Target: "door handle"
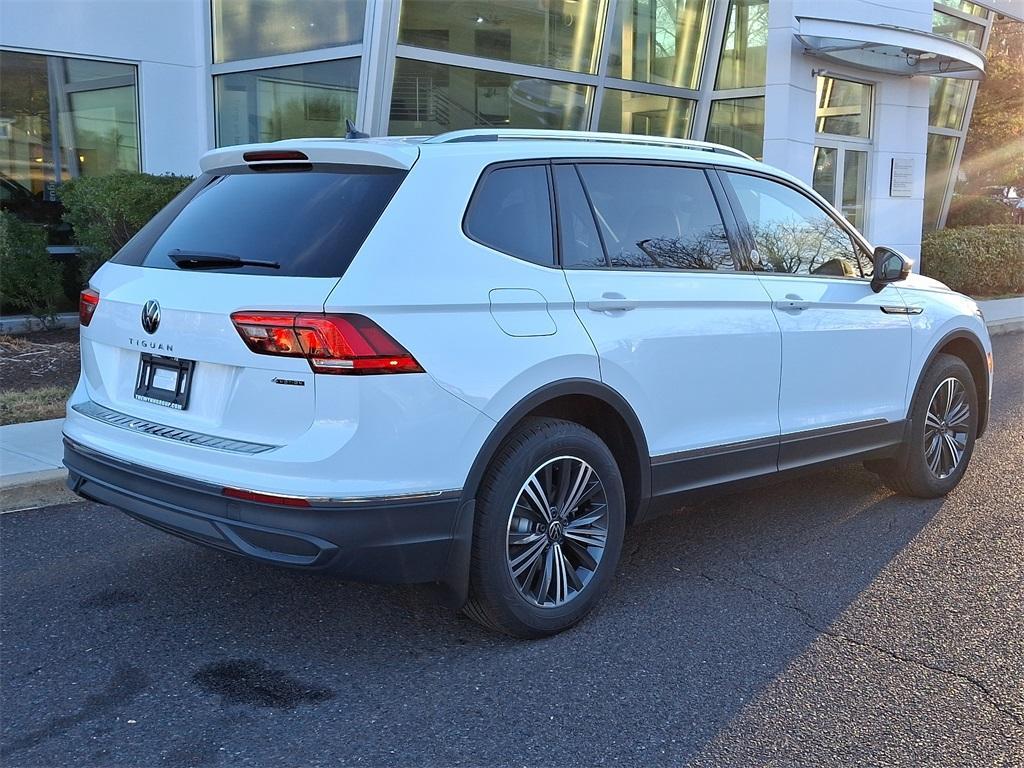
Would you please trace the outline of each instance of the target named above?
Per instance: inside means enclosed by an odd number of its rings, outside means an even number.
[[[613,292],[607,292],[602,295],[602,300],[587,302],[588,309],[598,312],[602,312],[629,311],[636,308],[638,302],[629,300],[621,294]]]

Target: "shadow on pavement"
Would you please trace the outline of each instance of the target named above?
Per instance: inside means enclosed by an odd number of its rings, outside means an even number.
[[[5,522],[5,619],[17,643],[8,653],[4,684],[6,701],[38,700],[37,709],[5,717],[5,756],[40,763],[111,718],[112,707],[95,708],[98,720],[70,712],[66,694],[105,689],[127,664],[145,671],[149,687],[122,712],[156,729],[138,745],[100,736],[96,761],[146,762],[165,752],[213,760],[223,751],[270,763],[279,748],[296,763],[355,753],[369,764],[588,764],[617,759],[680,763],[696,753],[841,614],[938,511],[942,504],[893,497],[867,472],[855,465],[702,504],[630,531],[615,586],[598,610],[577,629],[532,644],[495,636],[433,603],[426,589],[355,584],[264,566],[177,541],[101,506],[85,505],[37,515],[34,524],[48,529],[38,540],[18,540],[29,514]],[[53,592],[24,591],[20,586],[40,583],[39,569],[47,569]],[[72,656],[78,667],[53,668]]]

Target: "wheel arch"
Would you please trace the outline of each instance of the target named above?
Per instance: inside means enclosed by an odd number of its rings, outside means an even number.
[[[971,372],[978,396],[979,414],[977,437],[981,438],[987,427],[989,416],[989,374],[985,349],[980,339],[968,330],[960,329],[945,334],[934,346],[919,371],[913,394],[908,409],[908,418],[919,393],[926,372],[939,354],[948,354],[963,360]]]
[[[642,518],[651,494],[650,455],[643,429],[634,411],[620,394],[604,383],[589,379],[564,379],[541,387],[523,398],[500,419],[485,441],[472,465],[463,488],[463,500],[475,498],[487,468],[503,443],[519,424],[528,418],[544,416],[574,421],[594,431],[608,445],[620,467],[626,491],[628,524]]]

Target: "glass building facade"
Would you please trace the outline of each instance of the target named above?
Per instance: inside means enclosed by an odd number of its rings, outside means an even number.
[[[118,170],[140,170],[140,149],[136,67],[127,64],[0,50],[0,200],[5,208],[34,222],[49,225],[51,244],[63,243],[56,188],[62,181],[82,175],[103,175]]]
[[[929,116],[923,225],[925,231],[941,228],[944,224],[956,183],[956,174],[962,154],[971,112],[978,85],[977,81],[937,77],[932,77],[930,85]],[[932,32],[979,49],[984,52],[987,47],[992,17],[988,10],[968,0],[934,0]]]
[[[370,0],[211,0],[216,143],[222,145],[314,135],[343,136],[346,117],[376,133],[396,135],[428,134],[473,127],[543,128],[610,131],[719,141],[760,156],[764,121],[764,90],[767,35],[767,0],[407,0],[380,8]],[[390,30],[371,46],[366,42],[380,21],[389,21]]]

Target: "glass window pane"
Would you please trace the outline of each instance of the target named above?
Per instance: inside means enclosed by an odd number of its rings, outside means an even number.
[[[578,167],[595,213],[611,267],[616,268],[712,270],[734,270],[730,248],[721,216],[705,173],[701,169],[663,166],[583,163]]]
[[[498,251],[538,264],[549,266],[554,265],[550,197],[546,166],[503,167],[487,174],[475,194],[466,218],[466,232],[473,239]]]
[[[988,18],[988,11],[981,6],[968,0],[935,0],[942,4],[969,14],[983,18]]]
[[[266,276],[341,277],[406,175],[405,171],[365,166],[332,165],[325,170],[265,173],[245,169],[213,177],[209,174],[201,177],[201,189],[192,186],[181,194],[188,201],[170,222],[158,214],[114,257],[117,262],[164,269],[179,269],[167,256],[174,250],[227,254],[278,263],[279,269],[250,266],[223,268],[232,274],[255,274]]]
[[[764,113],[764,97],[718,100],[712,103],[706,137],[707,141],[730,146],[745,152],[756,158],[760,158],[763,153]]]
[[[932,29],[933,33],[944,36],[980,49],[984,35],[984,26],[935,10],[932,16]]]
[[[600,131],[682,138],[690,138],[695,101],[657,95],[606,89],[603,98],[598,127]]]
[[[768,22],[768,0],[733,0],[730,4],[715,87],[720,90],[727,89],[764,86],[765,80]]]
[[[81,175],[97,175],[119,170],[139,170],[140,162],[135,67],[131,65],[0,51],[0,181],[3,208],[28,221],[48,227],[51,244],[66,243],[71,229],[61,221],[62,210],[55,191],[59,182]]]
[[[866,138],[870,138],[873,88],[869,85],[825,76],[817,78],[816,85],[817,92],[816,131],[820,133]]]
[[[596,72],[598,55],[597,39],[600,32],[604,6],[603,0],[555,0],[551,2],[525,2],[521,0],[494,0],[470,2],[466,0],[402,0],[399,30],[399,43],[470,55],[579,72]]]
[[[67,82],[76,84],[101,79],[116,77],[134,77],[136,67],[132,65],[110,62],[79,59],[64,59]]]
[[[814,147],[814,162],[812,182],[813,188],[828,201],[834,204],[836,197],[837,150],[833,148]]]
[[[950,176],[959,140],[955,137],[929,134],[927,144],[925,193],[924,200],[924,227],[925,231],[937,228],[945,193],[950,180]]]
[[[961,127],[971,89],[972,81],[952,78],[938,77],[931,77],[930,89],[929,125],[953,129],[957,129]]]
[[[693,89],[698,89],[713,0],[620,0],[612,36],[608,65],[608,76],[637,81],[671,85]]]
[[[345,118],[355,120],[360,59],[341,60],[221,75],[215,78],[218,146],[271,141],[288,138],[345,136]]]
[[[860,230],[864,229],[866,222],[865,214],[868,161],[868,153],[865,151],[846,149],[844,153],[844,159],[843,190],[840,209],[845,218],[855,227]]]
[[[365,0],[213,0],[213,26],[214,62],[222,62],[310,50],[360,42],[363,35]]]
[[[0,103],[3,109],[0,118],[0,173],[11,197],[20,201],[28,208],[36,198],[42,198],[47,183],[55,181],[55,170],[52,139],[56,126],[51,124],[47,60],[46,56],[0,51]]]
[[[756,244],[760,263],[769,271],[836,277],[860,277],[852,238],[819,205],[791,187],[756,176],[729,172],[729,177]]]
[[[593,269],[607,267],[607,261],[590,205],[583,190],[576,168],[572,165],[557,164],[552,167],[558,204],[558,216],[562,263],[563,267]]]
[[[435,134],[451,130],[479,127],[517,127],[521,128],[584,129],[588,121],[593,89],[585,86],[398,58],[396,63],[388,132],[393,135]]]
[[[70,125],[75,146],[67,148],[67,152],[77,164],[79,174],[85,176],[105,175],[118,170],[139,171],[139,140],[135,86],[75,92],[68,95],[70,111],[59,116]]]

